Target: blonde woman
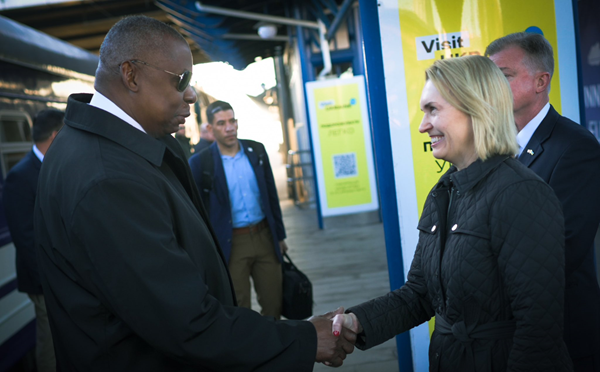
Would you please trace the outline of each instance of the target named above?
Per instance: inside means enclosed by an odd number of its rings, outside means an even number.
[[[406,285],[381,297],[348,309],[346,314],[335,316],[333,328],[334,335],[344,326],[358,333],[357,348],[368,349],[435,317],[435,330],[431,339],[429,357],[431,371],[571,371],[572,367],[563,339],[564,247],[564,224],[560,204],[550,187],[513,157],[518,152],[510,86],[500,70],[487,57],[470,56],[437,61],[426,72],[427,80],[419,103],[424,115],[419,131],[430,135],[434,157],[451,162],[453,166],[443,175],[428,195],[418,227],[420,236]]]

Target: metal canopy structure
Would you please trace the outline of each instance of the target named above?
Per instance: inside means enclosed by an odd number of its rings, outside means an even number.
[[[237,69],[242,69],[259,57],[264,58],[275,56],[278,49],[282,49],[293,36],[296,26],[310,30],[312,37],[320,50],[319,22],[324,26],[326,39],[331,40],[354,0],[314,0],[310,1],[274,0],[251,1],[247,0],[206,0],[200,1],[178,0],[156,0],[155,5],[167,12],[170,20],[179,27],[182,32],[196,43],[209,59],[217,61],[226,61]],[[276,33],[266,36],[259,36],[261,27],[270,27]],[[297,8],[304,8],[308,19],[294,17]]]
[[[124,1],[114,0],[85,0],[83,1],[73,1],[55,2],[42,5],[7,9],[0,11],[1,15],[96,54],[98,54],[100,46],[108,30],[117,22],[124,17],[130,15],[145,15],[167,23],[171,23],[166,12],[157,7],[152,0],[128,0]],[[206,55],[189,39],[195,63],[210,62]]]
[[[97,54],[107,31],[123,16],[141,14],[152,17],[173,25],[187,38],[192,50],[195,63],[218,61],[225,61],[237,69],[243,69],[258,58],[266,58],[276,55],[276,51],[284,48],[288,40],[296,35],[299,26],[307,29],[309,37],[320,50],[317,20],[322,22],[326,30],[326,38],[330,40],[347,13],[353,0],[205,0],[201,1],[181,0],[82,0],[76,1],[49,2],[43,5],[0,10],[1,15]],[[262,38],[257,34],[260,26],[270,26],[276,28],[276,35],[268,38]],[[301,20],[299,14],[306,18]]]
[[[276,46],[282,46],[287,42],[287,27],[277,27],[279,37],[271,39],[261,39],[257,33],[259,21],[251,19],[222,15],[200,11],[194,1],[178,0],[159,0],[154,3],[167,13],[171,21],[179,27],[182,33],[194,41],[207,56],[210,61],[226,61],[237,69],[243,69],[250,63],[254,62],[256,57],[268,58],[274,55]],[[271,15],[284,17],[287,6],[286,2],[272,0],[262,1],[221,0],[202,2],[207,4],[218,5],[218,9],[226,9],[234,11],[244,11],[249,13]]]

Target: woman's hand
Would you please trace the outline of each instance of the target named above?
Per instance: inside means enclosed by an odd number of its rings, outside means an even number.
[[[340,314],[336,315],[333,319],[332,326],[332,331],[335,336],[339,336],[341,333],[343,327],[347,328],[357,334],[362,333],[363,329],[355,314],[350,313],[348,314]]]

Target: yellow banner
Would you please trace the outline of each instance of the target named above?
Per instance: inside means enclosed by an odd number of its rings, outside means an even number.
[[[554,48],[555,60],[558,62],[556,36],[556,26],[553,1],[539,0],[438,1],[434,0],[399,0],[402,41],[407,84],[409,113],[418,204],[420,212],[428,193],[439,178],[451,165],[446,162],[432,158],[428,135],[419,133],[418,128],[423,116],[419,106],[420,94],[425,83],[425,71],[436,59],[453,58],[471,54],[483,55],[487,46],[491,41],[511,33],[524,31],[531,27],[538,27]],[[552,80],[551,101],[554,107],[560,112],[560,89],[558,71],[558,66],[555,66],[555,73]]]
[[[365,147],[365,137],[363,131],[362,107],[365,103],[360,100],[358,83],[352,83],[314,89],[314,99],[313,103],[316,116],[321,147],[321,155],[326,195],[327,208],[338,208],[371,203],[372,199],[367,158]]]

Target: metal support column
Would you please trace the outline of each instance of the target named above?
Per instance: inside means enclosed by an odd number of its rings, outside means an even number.
[[[307,57],[308,48],[305,43],[304,34],[305,30],[301,26],[297,26],[296,31],[298,46],[300,63],[302,67],[302,76],[304,97],[307,123],[307,130],[311,147],[312,167],[315,190],[315,197],[319,229],[323,229],[324,225],[323,220],[317,183],[316,161],[313,146],[312,132],[310,123],[310,119],[308,107],[309,103],[305,86],[306,82],[314,80],[314,74],[311,70],[312,65]],[[301,19],[300,9],[297,2],[294,5],[294,18]]]
[[[365,64],[365,74],[369,103],[369,108],[375,151],[375,162],[380,193],[381,216],[383,220],[391,290],[396,289],[404,285],[404,268],[401,250],[400,228],[395,185],[394,171],[385,84],[379,19],[378,14],[378,6],[376,1],[359,1],[360,16],[362,25],[363,37],[363,56]],[[408,331],[396,336],[398,355],[399,371],[404,372],[413,372],[410,336]]]
[[[287,123],[288,118],[292,117],[289,95],[289,87],[287,81],[283,59],[283,52],[281,46],[275,47],[274,68],[276,74],[277,88],[277,94],[280,117],[283,132],[285,153],[287,154],[291,147],[290,142],[289,130]]]

